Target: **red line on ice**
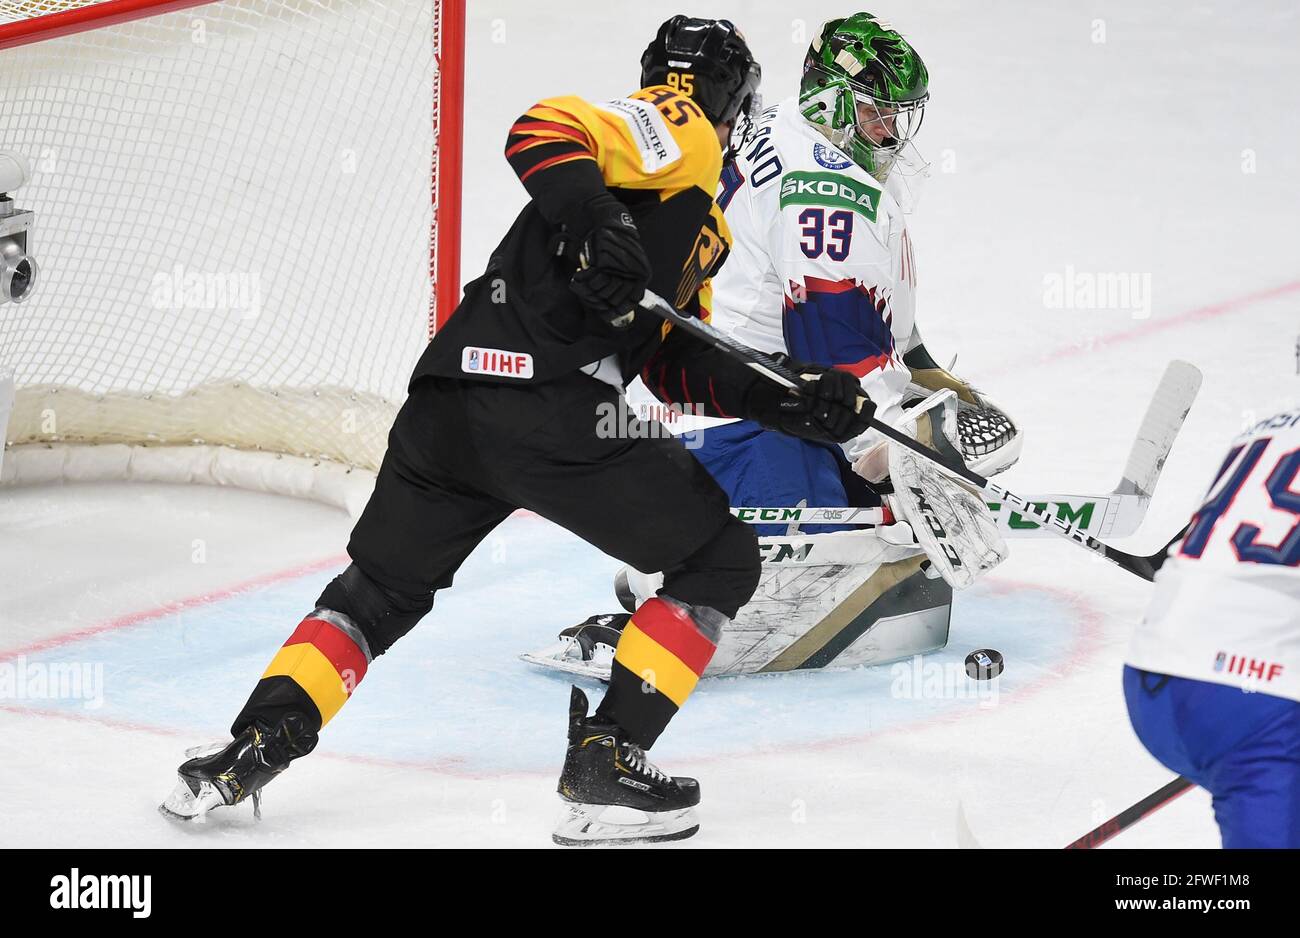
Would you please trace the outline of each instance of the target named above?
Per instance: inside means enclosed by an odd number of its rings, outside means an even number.
[[[109,632],[133,626],[179,612],[224,600],[241,593],[328,569],[345,566],[349,558],[345,555],[336,555],[331,557],[279,571],[258,576],[215,591],[209,591],[187,598],[164,603],[154,608],[125,614],[103,622],[50,637],[0,653],[0,662],[9,661],[20,656],[33,654]]]
[[[1236,312],[1253,305],[1300,291],[1300,280],[1192,309],[1165,319],[1149,320],[1130,329],[1098,337],[1086,343],[1076,343],[1058,348],[1028,362],[1022,361],[993,369],[990,373],[995,374],[1021,370],[1027,366],[1044,365],[1080,355],[1089,354],[1111,346],[1142,339],[1154,334],[1215,318],[1225,314]]]
[[[172,614],[221,601],[244,592],[336,567],[345,566],[350,560],[345,553],[283,570],[258,576],[215,591],[207,591],[184,599],[167,602],[153,608],[122,615],[100,623],[46,638],[26,645],[0,652],[0,663],[25,655],[38,653],[108,632],[133,626]],[[529,510],[519,509],[512,516],[537,520],[541,517]]]

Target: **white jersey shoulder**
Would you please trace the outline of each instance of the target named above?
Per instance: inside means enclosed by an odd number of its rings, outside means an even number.
[[[786,310],[802,303],[808,292],[854,292],[878,307],[884,328],[892,335],[897,361],[877,367],[863,379],[863,387],[876,403],[884,420],[900,416],[897,406],[908,376],[900,361],[914,330],[916,273],[904,212],[894,194],[833,146],[800,113],[794,98],[768,108],[740,147],[734,162],[725,167],[718,197],[734,239],[728,261],[714,280],[713,322],[742,342],[764,351],[793,353],[784,330]]]
[[[1130,646],[1128,662],[1136,668],[1243,687],[1254,691],[1300,700],[1300,408],[1291,407],[1254,423],[1234,440],[1221,458],[1214,478],[1185,535],[1157,575],[1151,605]]]

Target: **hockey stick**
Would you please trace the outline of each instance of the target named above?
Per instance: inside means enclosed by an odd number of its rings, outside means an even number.
[[[1056,513],[1093,536],[1127,537],[1136,531],[1144,519],[1161,472],[1200,387],[1202,374],[1193,366],[1176,361],[1169,365],[1149,404],[1129,452],[1120,483],[1106,495],[1076,495],[1026,496],[1030,502],[1044,508],[1055,504]],[[731,512],[748,523],[837,524],[880,524],[886,521],[885,513],[879,508],[811,507],[781,508],[769,507],[737,507]],[[1017,511],[1002,511],[1003,505],[995,501],[987,504],[1005,538],[1041,537],[1047,533],[1038,522],[1025,520]]]
[[[1043,507],[1049,501],[1056,503],[1059,515],[1098,536],[1125,537],[1134,533],[1142,523],[1168,456],[1201,387],[1202,374],[1194,365],[1174,360],[1168,366],[1150,401],[1132,445],[1119,484],[1106,496],[1074,496],[1030,497],[1030,501]],[[1043,529],[1032,522],[1025,522],[1017,512],[1003,513],[999,503],[990,505],[1005,536],[1038,536]],[[1091,522],[1098,509],[1101,516],[1094,526]]]
[[[1077,524],[1080,529],[1095,536],[1127,537],[1137,529],[1146,514],[1150,498],[1142,496],[1112,493],[1107,495],[1082,495],[1026,496],[1029,501],[1045,508],[1054,505],[1056,511]],[[872,507],[798,507],[734,506],[730,512],[746,523],[757,524],[770,523],[808,525],[876,525],[887,523],[889,519],[883,509]],[[1046,536],[1043,527],[1034,521],[1026,521],[1017,511],[1002,512],[1000,502],[988,502],[987,506],[1004,538],[1026,539]]]
[[[1129,452],[1119,485],[1106,495],[1075,495],[1027,496],[1028,501],[1045,509],[1052,503],[1058,514],[1093,536],[1127,537],[1136,531],[1144,519],[1160,474],[1201,385],[1201,371],[1183,361],[1171,362],[1149,404]],[[832,507],[735,507],[731,512],[748,523],[835,524],[882,524],[888,519],[880,508]],[[1001,502],[988,502],[988,507],[1005,538],[1043,537],[1046,533],[1039,523],[1025,520],[1017,511],[1003,511]]]
[[[1032,503],[1045,507],[1054,506],[1056,511],[1077,524],[1080,529],[1095,536],[1125,537],[1133,533],[1145,517],[1150,498],[1113,492],[1107,495],[1084,495],[1026,496]],[[841,525],[880,525],[892,520],[881,507],[802,507],[734,506],[730,513],[749,524]],[[988,502],[987,506],[1004,538],[1013,539],[1040,538],[1047,534],[1036,521],[1026,521],[1017,511],[1002,512],[1000,502]]]
[[[1168,804],[1195,786],[1190,780],[1180,776],[1068,845],[1064,849],[1088,849],[1098,847],[1160,808]]]
[[[950,460],[892,427],[870,417],[866,422],[871,429],[973,485],[985,495],[1010,505],[1022,514],[1028,515],[1055,533],[1143,579],[1153,580],[1156,567],[1163,561],[1164,551],[1145,556],[1134,555],[1097,540],[1054,512],[1040,508],[1000,485],[971,470],[963,464]],[[697,318],[683,314],[648,289],[638,305],[743,364],[779,386],[798,391],[808,380],[776,358],[740,343]],[[865,397],[859,397],[858,408],[867,401]]]
[[[831,507],[827,508],[809,507],[731,507],[730,512],[741,520],[750,523],[801,524],[847,524],[880,525],[888,522],[891,516],[881,507]]]
[[[1200,370],[1184,362],[1172,361],[1152,397],[1129,452],[1119,484],[1107,494],[1033,495],[1026,499],[1044,509],[1054,504],[1055,513],[1094,537],[1124,538],[1135,533],[1145,519],[1154,490],[1179,432],[1195,400],[1202,381]],[[800,525],[844,524],[877,525],[889,520],[881,509],[856,507],[773,507],[745,506],[732,508],[732,513],[747,523],[784,523]],[[1025,519],[1018,511],[1006,510],[998,500],[986,503],[1004,539],[1049,537],[1051,533],[1036,521]]]

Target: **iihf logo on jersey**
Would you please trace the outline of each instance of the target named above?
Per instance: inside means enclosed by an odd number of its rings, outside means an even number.
[[[814,158],[821,166],[833,170],[839,170],[847,168],[854,164],[845,155],[821,143],[817,143],[814,147]]]
[[[530,354],[496,349],[476,347],[464,347],[462,354],[462,371],[466,372],[527,380],[533,378],[533,360]]]
[[[1282,675],[1284,668],[1282,664],[1219,651],[1215,656],[1214,671],[1240,675],[1250,681],[1270,682]]]

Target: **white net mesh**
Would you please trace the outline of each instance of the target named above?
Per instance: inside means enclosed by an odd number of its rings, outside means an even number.
[[[0,0],[0,23],[13,22],[34,18],[71,9],[91,6],[102,0]]]
[[[0,150],[18,151],[32,164],[32,182],[14,195],[17,206],[37,212],[31,251],[42,277],[28,303],[0,305],[0,367],[13,371],[18,391],[7,437],[12,444],[48,442],[208,444],[324,458],[370,469],[378,468],[387,431],[428,331],[436,6],[426,0],[224,0],[198,7],[0,51]],[[86,3],[0,0],[0,23]]]

